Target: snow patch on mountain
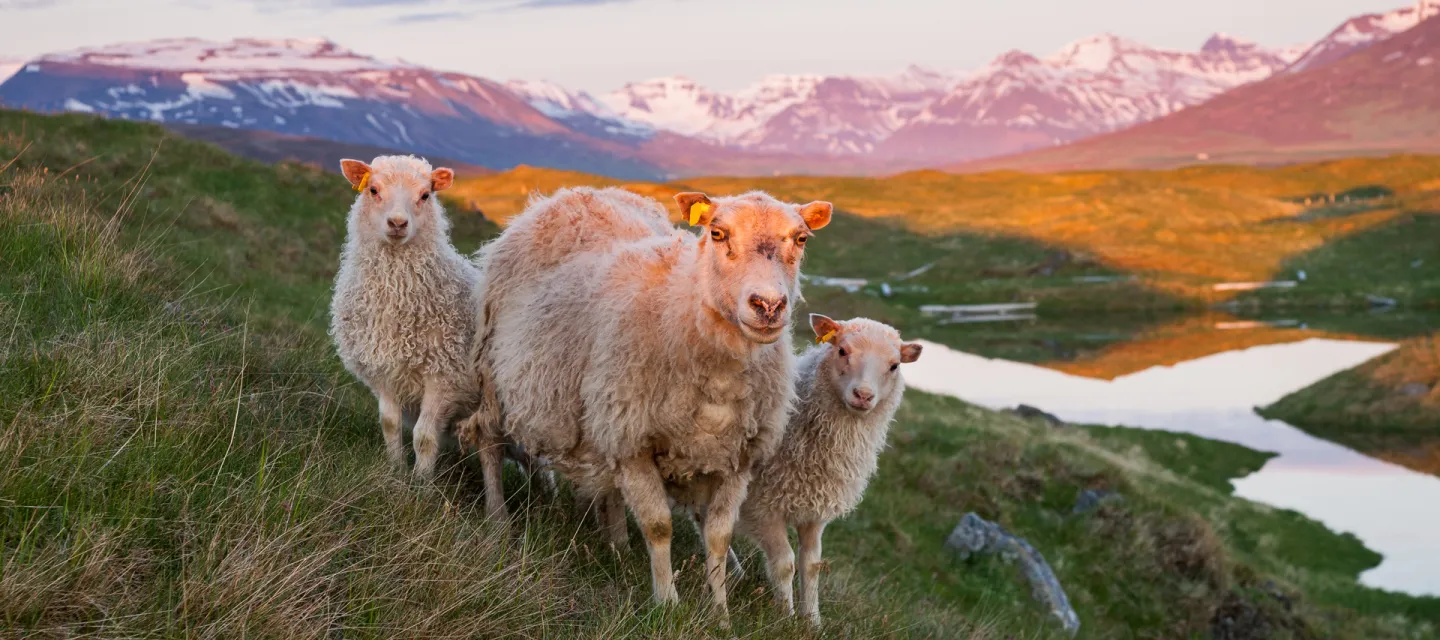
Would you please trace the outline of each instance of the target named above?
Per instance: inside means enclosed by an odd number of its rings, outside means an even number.
[[[1440,0],[1421,0],[1413,4],[1384,14],[1367,14],[1350,19],[1310,47],[1286,72],[1294,72],[1327,64],[1356,51],[1408,30],[1429,18],[1440,15]]]

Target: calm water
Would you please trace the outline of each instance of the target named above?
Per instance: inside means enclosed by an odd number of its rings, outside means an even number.
[[[1129,426],[1191,433],[1278,454],[1256,473],[1234,481],[1237,494],[1258,502],[1299,511],[1337,531],[1350,532],[1385,557],[1380,565],[1360,577],[1369,586],[1415,594],[1440,595],[1440,482],[1440,477],[1417,473],[1309,435],[1285,423],[1262,418],[1252,411],[1328,376],[1394,349],[1394,344],[1317,339],[1308,340],[1223,352],[1169,366],[1156,366],[1110,380],[1086,378],[1035,365],[981,357],[927,341],[923,357],[904,371],[908,385],[917,389],[954,396],[979,405],[999,409],[1023,403],[1039,407],[1071,422]]]

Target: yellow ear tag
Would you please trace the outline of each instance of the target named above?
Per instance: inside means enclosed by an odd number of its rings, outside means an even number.
[[[690,207],[689,216],[689,224],[693,226],[697,225],[702,216],[711,210],[711,205],[704,202],[696,202]]]
[[[361,181],[353,187],[356,192],[360,192],[364,190],[367,186],[370,179],[370,172],[366,172],[362,177]]]
[[[817,337],[816,344],[828,343],[832,341],[836,333],[835,329],[830,331],[822,336]]]

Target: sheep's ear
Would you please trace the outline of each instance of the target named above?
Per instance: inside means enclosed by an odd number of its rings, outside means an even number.
[[[682,214],[691,226],[702,225],[709,225],[713,218],[714,204],[704,193],[696,192],[683,192],[675,194],[674,199],[680,206]]]
[[[432,191],[439,192],[452,186],[454,179],[454,173],[452,169],[444,167],[440,167],[433,171],[431,177],[432,183],[431,185]]]
[[[372,171],[370,166],[362,161],[350,159],[343,159],[340,164],[343,174],[353,187],[359,188],[362,182],[368,174]]]
[[[920,357],[922,350],[922,345],[915,343],[904,343],[900,350],[902,363],[913,363]]]
[[[812,230],[818,230],[828,225],[831,219],[833,207],[831,203],[823,201],[815,201],[800,207],[799,212],[809,228]]]
[[[841,328],[838,322],[824,315],[811,313],[810,316],[810,324],[816,336],[816,340],[817,344],[832,341]]]

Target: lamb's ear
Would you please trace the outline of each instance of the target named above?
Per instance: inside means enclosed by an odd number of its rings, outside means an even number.
[[[431,187],[433,192],[439,192],[452,186],[454,179],[454,173],[452,169],[444,167],[440,167],[433,171],[431,177],[432,182]]]
[[[708,225],[713,219],[713,213],[714,207],[712,202],[704,193],[696,192],[680,192],[673,197],[679,205],[683,216],[691,226],[702,225]]]
[[[359,188],[366,175],[370,174],[372,170],[370,166],[362,161],[351,159],[342,159],[340,164],[343,174],[353,187]]]
[[[799,212],[809,228],[812,230],[818,230],[828,225],[831,219],[833,207],[831,203],[823,201],[815,201],[799,207]]]
[[[832,341],[841,328],[838,322],[824,315],[811,313],[809,317],[811,326],[816,336],[817,344],[828,342]]]
[[[901,363],[913,363],[920,357],[922,350],[922,345],[915,343],[903,343],[901,349]]]

